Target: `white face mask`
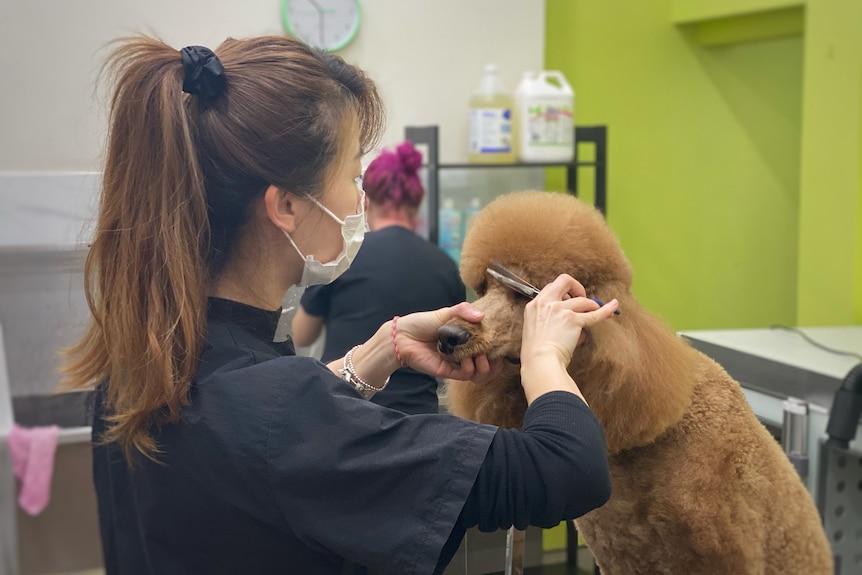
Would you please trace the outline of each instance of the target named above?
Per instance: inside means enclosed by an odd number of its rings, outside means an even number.
[[[284,233],[296,251],[304,261],[304,267],[301,279],[298,285],[302,287],[329,284],[345,272],[350,266],[361,246],[366,229],[366,216],[364,208],[365,193],[360,188],[360,196],[357,214],[348,216],[343,220],[339,219],[335,214],[313,198],[309,198],[327,214],[341,224],[341,232],[343,240],[343,250],[332,262],[323,263],[315,259],[313,255],[304,256],[287,232]]]

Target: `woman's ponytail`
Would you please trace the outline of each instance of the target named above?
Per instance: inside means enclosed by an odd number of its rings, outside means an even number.
[[[108,431],[101,440],[119,443],[130,462],[136,451],[154,459],[159,451],[152,433],[155,425],[179,420],[190,390],[205,336],[208,287],[235,255],[256,202],[270,185],[320,196],[324,191],[325,177],[340,149],[345,120],[359,117],[361,149],[373,147],[383,127],[383,109],[374,84],[359,70],[334,55],[318,51],[291,37],[271,36],[244,40],[228,39],[219,46],[218,53],[196,45],[178,51],[155,39],[140,37],[124,40],[106,64],[114,83],[99,219],[85,267],[85,291],[93,317],[81,341],[66,350],[65,387],[84,388],[106,383]]]
[[[115,51],[106,68],[115,77],[99,218],[85,266],[85,291],[93,317],[82,340],[67,350],[66,386],[84,389],[107,380],[107,404],[110,426],[102,440],[119,443],[130,461],[135,450],[153,458],[158,449],[151,435],[152,425],[179,419],[181,407],[187,402],[205,328],[207,271],[206,262],[209,234],[205,188],[195,149],[195,131],[189,114],[199,104],[183,92],[184,70],[180,52],[149,37],[128,41]]]

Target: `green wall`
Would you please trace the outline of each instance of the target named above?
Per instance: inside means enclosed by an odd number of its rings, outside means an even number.
[[[859,236],[862,225],[862,181],[860,175],[862,108],[862,3],[858,0],[808,0],[806,7],[806,33],[804,105],[803,109],[799,255],[798,320],[801,325],[862,323],[862,241]]]
[[[856,242],[856,247],[854,256],[855,260],[854,266],[855,270],[854,283],[854,323],[858,324],[862,324],[862,149],[860,150],[858,159],[859,167],[858,177],[860,182],[857,197]],[[862,134],[862,99],[860,99],[860,118],[859,133]]]
[[[733,41],[733,29],[750,39],[753,21],[677,24],[671,19],[681,0],[603,0],[547,0],[546,68],[563,69],[576,91],[576,123],[609,125],[609,219],[635,269],[634,291],[644,304],[679,329],[760,327],[776,324],[848,323],[862,319],[862,245],[858,140],[862,100],[857,100],[848,114],[845,96],[831,98],[835,109],[828,113],[829,135],[838,130],[845,154],[855,154],[851,176],[843,159],[837,169],[842,176],[829,175],[822,165],[826,152],[817,140],[803,146],[803,138],[823,131],[822,122],[803,124],[804,109],[811,113],[812,89],[803,82],[803,68],[811,75],[813,57],[806,45],[811,14],[782,1],[782,20],[756,41]],[[828,302],[812,302],[825,276],[836,280]],[[838,16],[847,7],[837,7],[815,24],[818,38]],[[817,177],[841,192],[815,194]],[[836,116],[852,121],[853,127],[841,133]],[[824,101],[834,88],[828,85],[814,91]],[[838,205],[818,205],[817,197]],[[829,209],[840,212],[840,217],[828,217]]]

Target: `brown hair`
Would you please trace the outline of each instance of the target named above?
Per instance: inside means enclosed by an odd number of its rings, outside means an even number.
[[[339,152],[341,127],[352,114],[358,115],[362,150],[375,145],[383,126],[383,109],[374,84],[359,70],[336,56],[318,51],[293,38],[273,36],[242,40],[227,39],[215,52],[224,66],[225,92],[212,99],[183,94],[184,72],[180,52],[148,36],[124,39],[105,64],[114,85],[109,122],[108,143],[97,226],[85,265],[85,290],[92,317],[83,339],[65,351],[65,388],[87,388],[105,381],[109,427],[102,440],[119,444],[130,462],[137,451],[152,459],[159,450],[151,434],[152,426],[179,419],[197,366],[205,330],[208,281],[224,266],[238,233],[248,219],[250,203],[272,185],[297,194],[321,195],[327,171]]]

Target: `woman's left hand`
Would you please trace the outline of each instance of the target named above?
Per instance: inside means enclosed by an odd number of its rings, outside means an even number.
[[[502,359],[491,361],[484,355],[463,359],[458,363],[454,363],[438,350],[438,329],[454,318],[460,318],[473,323],[478,323],[483,319],[484,313],[465,301],[453,307],[439,309],[435,311],[415,313],[398,318],[396,337],[401,358],[409,367],[437,377],[461,380],[471,380],[477,383],[485,382],[500,374],[502,368]]]

